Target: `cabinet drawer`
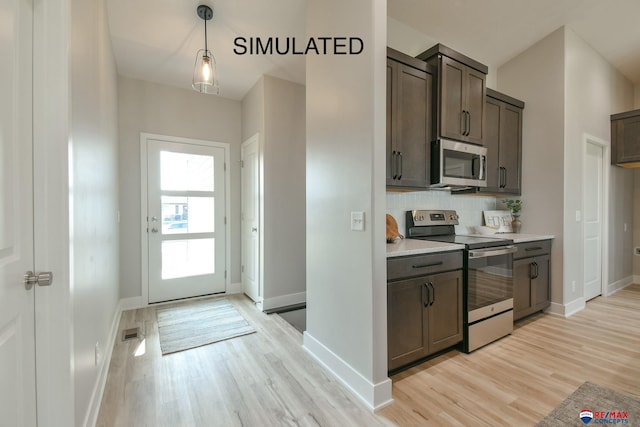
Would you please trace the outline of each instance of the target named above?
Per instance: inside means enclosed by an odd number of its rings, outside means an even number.
[[[514,255],[514,259],[519,259],[537,256],[542,255],[549,254],[551,249],[551,240],[544,240],[542,241],[536,241],[524,243],[518,243],[517,245],[518,251]]]
[[[441,253],[426,255],[419,255],[387,259],[387,279],[388,281],[404,278],[415,277],[445,271],[460,269],[463,267],[463,262],[462,251],[452,251],[454,252]]]

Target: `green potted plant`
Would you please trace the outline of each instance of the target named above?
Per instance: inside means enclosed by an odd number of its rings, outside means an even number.
[[[523,205],[522,200],[518,199],[504,199],[502,201],[506,207],[510,210],[512,217],[512,229],[514,233],[519,233],[521,228],[522,223],[519,219]]]

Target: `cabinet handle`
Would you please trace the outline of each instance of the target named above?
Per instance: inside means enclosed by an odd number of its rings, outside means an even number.
[[[541,250],[544,248],[540,247],[528,247],[530,248],[525,248],[525,251],[534,251]]]
[[[429,306],[430,294],[430,292],[427,283],[424,283],[422,289],[422,300],[424,308],[426,308]],[[425,300],[425,290],[426,292],[427,297]]]
[[[530,263],[530,279],[534,279],[538,278],[539,272],[538,266],[537,262],[534,262]]]
[[[401,180],[403,172],[403,156],[402,152],[398,152],[399,164],[399,169],[398,180]]]
[[[397,152],[394,150],[392,153],[392,165],[391,163],[392,171],[392,179],[395,180],[397,179]]]
[[[469,136],[471,132],[471,120],[470,116],[471,116],[469,111],[466,112],[467,118],[467,123],[468,121],[467,128],[467,132],[466,136]]]
[[[507,184],[507,171],[506,167],[503,167],[503,188],[506,188]]]
[[[413,265],[412,268],[416,269],[420,269],[425,268],[438,266],[443,264],[443,261],[440,261],[436,262],[427,264],[423,264]]]
[[[431,290],[430,294],[431,300],[430,298],[429,306],[432,306],[435,301],[435,290],[434,286],[432,282],[428,282],[429,287],[430,285]]]
[[[461,117],[461,126],[462,130],[461,134],[464,136],[466,136],[466,110],[462,110]]]

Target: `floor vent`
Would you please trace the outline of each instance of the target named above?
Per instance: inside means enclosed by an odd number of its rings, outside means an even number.
[[[132,328],[123,330],[122,335],[122,341],[133,340],[131,339],[136,339],[139,337],[140,331],[140,327],[135,327],[137,328]]]

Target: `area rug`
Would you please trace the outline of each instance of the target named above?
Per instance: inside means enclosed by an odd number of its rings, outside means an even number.
[[[242,316],[231,303],[224,299],[200,301],[175,307],[160,308],[156,309],[160,345],[163,355],[202,346],[255,332],[255,330]]]
[[[640,426],[640,401],[621,393],[590,382],[585,382],[537,425],[537,427],[546,427],[598,425],[611,425]]]

